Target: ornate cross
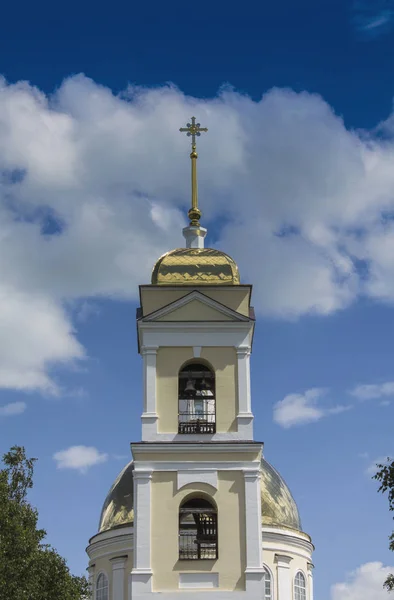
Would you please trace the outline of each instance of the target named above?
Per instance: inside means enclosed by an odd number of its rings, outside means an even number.
[[[203,132],[207,132],[209,130],[206,128],[201,128],[200,123],[195,123],[196,120],[194,116],[191,119],[191,123],[187,123],[187,126],[184,128],[180,128],[180,132],[185,132],[187,135],[192,137],[192,143],[193,149],[195,148],[196,144],[196,136],[200,136],[202,131]]]
[[[207,132],[208,128],[201,128],[200,123],[196,123],[195,117],[191,117],[191,123],[187,123],[186,128],[180,128],[180,132],[185,132],[187,135],[192,137],[192,151],[190,155],[191,161],[191,165],[192,201],[192,205],[188,212],[191,226],[197,227],[201,226],[199,220],[202,214],[198,206],[197,168],[197,159],[198,157],[196,149],[196,137],[200,136],[202,132]]]

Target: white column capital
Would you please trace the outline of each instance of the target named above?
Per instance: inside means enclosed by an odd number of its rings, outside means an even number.
[[[152,478],[152,470],[142,471],[141,469],[141,471],[134,469],[133,474],[133,480],[151,480]]]
[[[250,355],[251,354],[251,350],[250,346],[238,346],[240,347],[236,347],[236,352],[237,356],[241,357],[245,357]]]
[[[151,354],[152,355],[156,355],[159,348],[159,346],[142,346],[140,351],[142,355],[147,355]]]
[[[309,573],[312,573],[314,568],[314,567],[313,563],[309,562],[307,564],[307,569]]]
[[[279,554],[275,554],[274,562],[277,563],[278,567],[289,569],[290,569],[290,563],[293,559],[292,557],[285,555]]]
[[[259,481],[261,477],[261,473],[260,469],[245,469],[243,470],[244,478],[245,480],[254,482],[257,478]]]
[[[109,559],[112,564],[112,568],[113,572],[115,570],[124,569],[128,556],[129,555],[124,555],[116,557]]]

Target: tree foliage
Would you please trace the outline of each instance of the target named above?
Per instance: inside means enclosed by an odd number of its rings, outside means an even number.
[[[394,460],[387,458],[387,464],[378,464],[377,467],[379,469],[373,478],[381,482],[378,491],[384,493],[388,492],[389,510],[394,512]],[[385,581],[384,586],[387,590],[391,591],[394,590],[394,574],[390,574]],[[389,537],[390,542],[389,547],[390,551],[394,551],[394,530]]]
[[[38,511],[30,505],[27,499],[28,490],[33,487],[34,464],[36,459],[27,458],[23,447],[14,446],[3,457],[4,468],[0,470],[0,598],[10,600],[83,600],[88,598],[88,583],[85,577],[72,576],[65,561],[50,545],[42,543],[46,534],[45,530],[37,528]]]

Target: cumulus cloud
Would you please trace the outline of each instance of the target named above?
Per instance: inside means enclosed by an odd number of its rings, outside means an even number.
[[[239,264],[243,281],[254,283],[254,302],[258,313],[281,318],[296,318],[305,314],[326,315],[347,307],[361,295],[392,303],[394,299],[394,171],[393,118],[380,125],[387,134],[384,142],[373,132],[347,130],[343,122],[320,96],[272,88],[259,102],[226,87],[213,99],[190,98],[171,85],[152,90],[131,86],[119,95],[81,75],[66,79],[56,92],[49,97],[24,81],[11,85],[0,79],[0,321],[0,387],[58,392],[60,387],[51,374],[54,364],[72,365],[86,357],[75,327],[91,315],[99,298],[137,299],[137,284],[149,282],[152,265],[164,251],[184,244],[181,237],[190,196],[188,139],[177,131],[194,113],[209,132],[200,142],[199,185],[204,226],[214,224],[215,245],[232,254]]]
[[[389,567],[385,566],[380,562],[370,562],[360,566],[359,568],[348,574],[346,581],[334,584],[331,588],[331,600],[359,600],[364,598],[371,600],[386,600],[389,596],[387,591],[383,588],[383,584],[388,575],[394,571],[394,567]]]
[[[107,461],[108,457],[107,453],[101,453],[94,447],[82,446],[72,446],[67,449],[57,452],[53,455],[53,459],[56,461],[58,469],[71,469],[78,470],[82,473],[85,473],[90,467]]]
[[[283,400],[279,401],[274,405],[273,412],[273,420],[279,425],[285,428],[289,428],[298,425],[302,425],[318,421],[324,417],[334,414],[338,414],[352,408],[351,406],[344,406],[340,405],[332,407],[324,407],[319,405],[319,401],[326,395],[327,390],[322,388],[313,388],[308,390],[303,394],[296,393],[287,395]]]
[[[355,386],[351,391],[350,389],[350,394],[360,400],[378,399],[390,397],[394,397],[394,382],[386,382],[379,384],[364,384]]]
[[[0,417],[5,417],[19,415],[23,413],[25,411],[27,406],[25,402],[14,402],[1,406],[0,407]]]

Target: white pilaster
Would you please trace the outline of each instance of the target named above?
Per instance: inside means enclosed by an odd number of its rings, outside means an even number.
[[[253,415],[251,411],[251,397],[250,374],[250,347],[239,347],[236,349],[237,355],[237,375],[238,387],[237,391],[238,397],[238,413],[237,418],[238,428],[238,432],[242,433],[244,439],[253,439]]]
[[[312,563],[308,563],[307,567],[308,569],[308,583],[309,597],[308,595],[309,600],[313,600],[313,570],[314,566]]]
[[[143,393],[144,411],[141,417],[142,421],[142,437],[143,441],[150,439],[153,434],[157,433],[157,421],[158,417],[156,412],[157,384],[157,371],[156,367],[158,346],[144,346],[141,348],[141,352],[143,359],[143,380],[144,384],[143,389]]]
[[[290,600],[292,597],[292,591],[290,571],[290,563],[293,558],[285,555],[275,554],[275,561],[277,565],[277,583],[278,587],[277,600]]]
[[[112,600],[124,600],[124,591],[125,571],[125,567],[127,559],[127,554],[122,556],[111,558],[112,568]]]
[[[94,580],[95,568],[95,564],[91,564],[87,569],[88,573],[89,594],[89,598],[93,599],[94,597]]]
[[[244,471],[245,489],[245,508],[246,530],[246,572],[252,572],[256,570],[263,572],[262,551],[261,518],[261,504],[260,481],[260,472],[257,470]]]
[[[133,480],[134,490],[134,516],[135,514],[134,527],[133,560],[133,568],[131,572],[131,595],[134,597],[142,593],[148,593],[152,591],[151,580],[152,575],[151,564],[151,486],[152,472],[134,470]]]

